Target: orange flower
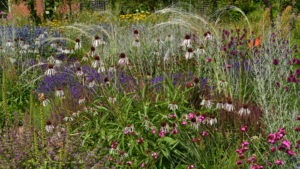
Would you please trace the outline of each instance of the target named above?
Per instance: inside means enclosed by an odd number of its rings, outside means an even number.
[[[254,44],[256,47],[260,45],[260,37],[259,37],[255,40],[255,44]]]
[[[252,48],[253,45],[251,41],[248,45],[249,48]]]

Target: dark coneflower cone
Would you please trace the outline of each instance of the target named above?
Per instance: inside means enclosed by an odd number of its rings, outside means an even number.
[[[172,123],[172,127],[175,128],[176,127],[176,123]]]
[[[134,34],[136,35],[139,34],[138,30],[134,30]]]
[[[95,40],[99,40],[101,38],[99,36],[95,36]]]
[[[120,56],[120,58],[125,58],[126,57],[125,53],[121,53]]]
[[[196,122],[196,118],[192,118],[191,121],[191,122],[195,123]]]
[[[52,125],[51,121],[49,120],[48,120],[46,121],[46,125],[49,125],[47,126]]]
[[[80,43],[80,39],[78,37],[75,41],[78,43],[79,41]]]
[[[198,84],[199,82],[199,78],[195,77],[197,78],[194,78],[194,83]]]
[[[108,77],[105,77],[104,80],[105,83],[109,82],[109,81]]]
[[[185,38],[187,40],[189,40],[191,38],[190,35],[186,35]]]
[[[135,42],[139,43],[139,39],[136,39]]]
[[[95,56],[94,59],[98,61],[99,59],[100,61],[100,57],[99,56]]]
[[[192,48],[188,48],[188,52],[191,53],[193,52],[193,49]]]
[[[95,51],[95,47],[93,45],[91,48],[91,51]]]
[[[77,71],[81,71],[81,67],[77,67]]]
[[[165,127],[166,126],[166,122],[162,121],[161,124],[162,127]]]
[[[131,127],[131,124],[127,124],[127,127]]]
[[[48,64],[48,69],[53,69],[54,67],[54,65],[52,64]]]
[[[208,31],[204,33],[204,35],[205,37],[212,34],[210,33],[212,32]]]
[[[241,106],[245,109],[248,109],[248,105],[247,104],[243,104],[243,106]]]
[[[199,117],[201,115],[200,112],[196,112],[196,116]]]

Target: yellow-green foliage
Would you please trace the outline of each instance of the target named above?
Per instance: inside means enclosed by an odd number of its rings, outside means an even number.
[[[292,8],[293,7],[289,6],[282,12],[282,15],[281,15],[279,24],[277,25],[277,29],[280,33],[282,36],[287,37],[287,36],[290,32],[292,29],[292,23],[294,16],[292,13]]]

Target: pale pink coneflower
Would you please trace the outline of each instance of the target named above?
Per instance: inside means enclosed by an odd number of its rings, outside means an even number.
[[[88,85],[89,88],[93,88],[94,87],[96,83],[94,79],[93,78],[89,80]]]
[[[192,46],[191,42],[191,38],[190,35],[186,35],[184,40],[181,44],[180,46],[184,48],[184,50],[187,48],[191,48]]]
[[[77,50],[81,49],[82,46],[81,45],[80,39],[78,37],[75,41],[76,43],[75,44],[75,48],[73,49]]]
[[[129,63],[129,61],[125,54],[126,53],[121,53],[120,56],[120,60],[119,58],[118,64],[122,66],[130,64]]]
[[[97,68],[101,66],[102,64],[102,63],[99,56],[94,56],[94,60],[92,64],[92,65],[93,68]]]
[[[113,96],[110,96],[108,99],[109,103],[114,104],[115,104],[116,100],[117,99]]]
[[[78,101],[79,106],[80,105],[84,103],[85,102],[85,98],[84,97],[80,97]]]
[[[176,103],[172,102],[172,103],[168,105],[168,108],[173,111],[176,111],[178,109],[178,105]]]
[[[81,68],[81,67],[77,67],[76,76],[81,77],[85,74],[83,72]]]
[[[63,99],[65,98],[64,90],[63,92],[62,88],[57,88],[56,92],[56,96]]]
[[[249,115],[251,113],[249,109],[248,110],[248,105],[244,104],[241,109],[240,109],[238,113],[240,116]]]
[[[129,124],[125,127],[124,132],[124,134],[126,134],[134,132],[134,126],[130,124]]]

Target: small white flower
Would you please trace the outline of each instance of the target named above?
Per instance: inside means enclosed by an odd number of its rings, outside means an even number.
[[[128,65],[129,63],[129,61],[127,57],[123,58],[120,58],[118,62],[119,65],[123,66],[124,65]]]
[[[46,127],[45,127],[47,132],[51,133],[53,131],[54,127],[49,119],[46,123]]]
[[[234,109],[234,107],[232,103],[230,102],[228,103],[226,103],[224,109],[228,111],[233,111]]]
[[[50,44],[50,47],[54,49],[57,48],[57,43],[54,43],[54,42]]]
[[[223,107],[223,103],[222,102],[218,102],[216,105],[217,110],[218,109],[222,109]]]
[[[51,76],[55,75],[56,71],[55,72],[54,65],[53,64],[49,64],[47,69],[45,73],[46,76]]]
[[[42,33],[37,37],[40,39],[44,39],[45,38],[45,34],[43,33]]]
[[[205,33],[204,32],[204,36],[205,40],[212,40],[213,39],[212,35],[209,31]]]
[[[12,57],[9,57],[10,62],[13,64],[16,62],[16,59]]]
[[[124,132],[124,134],[132,133],[134,130],[134,126],[130,124],[129,124],[125,127]]]
[[[80,105],[84,103],[85,102],[85,98],[83,97],[81,97],[78,102],[79,104]]]
[[[188,48],[188,50],[185,55],[185,59],[188,60],[193,58],[194,53],[192,48]]]
[[[61,98],[65,98],[64,91],[63,92],[62,88],[58,88],[56,91],[56,96]]]
[[[39,51],[37,47],[36,47],[33,52],[34,53],[36,54],[40,52]]]
[[[101,66],[102,64],[102,63],[99,56],[95,56],[94,59],[93,64],[92,62],[92,67],[95,68],[97,68]]]
[[[66,116],[63,120],[67,122],[72,122],[73,120],[73,118],[72,117],[68,117]]]
[[[71,115],[74,117],[79,117],[80,111],[76,111],[78,112],[75,112]]]
[[[167,34],[167,37],[165,39],[166,42],[170,42],[174,40],[174,37],[173,36],[169,34],[168,36]]]
[[[109,68],[109,72],[115,72],[116,70],[115,66],[112,66]]]
[[[80,39],[76,39],[75,48],[75,50],[77,50],[81,49],[81,44]]]
[[[213,104],[211,100],[207,99],[203,99],[200,105],[203,106],[205,106],[207,108],[211,108]]]
[[[140,43],[139,39],[135,39],[132,44],[134,47],[140,47]]]
[[[47,59],[50,64],[55,64],[56,60],[55,61],[54,55],[52,55]]]
[[[241,116],[248,115],[250,114],[250,110],[249,110],[247,105],[243,105],[243,107],[239,110],[238,114]]]
[[[101,46],[99,45],[104,45],[107,43],[101,40],[100,39],[98,36],[96,36],[94,41],[93,42],[93,46],[96,47]]]
[[[212,126],[212,125],[217,124],[217,118],[215,117],[213,118],[209,118],[207,122],[208,122],[208,124]]]
[[[155,50],[154,53],[155,56],[159,56],[160,55],[159,51]]]
[[[197,51],[195,52],[197,56],[198,56],[202,55],[206,53],[203,46],[201,46],[195,50]]]
[[[82,57],[82,61],[88,61],[88,57],[86,55]]]
[[[6,43],[6,47],[10,48],[11,47],[13,46],[13,41],[12,43],[9,39]]]
[[[163,131],[165,133],[169,133],[169,125],[165,122],[161,122],[161,126],[160,131]]]
[[[116,100],[117,99],[113,96],[110,96],[108,99],[108,100],[111,104],[115,104]]]
[[[119,154],[120,149],[118,147],[115,149],[116,148],[111,148],[109,152],[110,154],[115,155]]]
[[[96,83],[94,79],[90,79],[92,80],[89,80],[88,85],[89,88],[93,88],[94,87]]]
[[[24,50],[28,50],[30,46],[28,43],[26,43],[22,46],[20,47]]]
[[[44,99],[42,102],[42,104],[45,108],[50,102],[50,100],[49,99]]]
[[[168,108],[173,111],[176,111],[178,109],[178,105],[174,103],[172,103],[168,105]]]
[[[105,67],[103,66],[101,66],[99,67],[97,72],[100,73],[106,72],[105,71]]]
[[[190,40],[190,35],[186,35],[185,39],[181,44],[180,46],[183,47],[184,51],[186,48],[191,48],[192,47],[191,38]]]
[[[40,39],[36,38],[35,43],[36,46],[40,46]]]
[[[84,75],[83,71],[82,71],[81,67],[77,67],[76,76],[80,77]]]
[[[62,61],[60,59],[56,58],[55,61],[55,65],[56,67],[60,67],[62,65]]]

